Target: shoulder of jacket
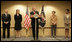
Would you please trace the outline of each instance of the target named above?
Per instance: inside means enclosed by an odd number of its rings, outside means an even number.
[[[16,16],[16,15],[17,14],[13,15]]]
[[[31,11],[30,14],[33,14],[35,12]]]
[[[1,14],[4,15],[4,14],[5,13]]]
[[[8,15],[10,15],[9,13]]]
[[[3,17],[5,14],[2,14]]]

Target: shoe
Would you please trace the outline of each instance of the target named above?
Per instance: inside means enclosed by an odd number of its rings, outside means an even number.
[[[18,38],[18,36],[14,37],[17,38]]]
[[[54,37],[52,36],[51,36],[52,38]]]
[[[56,36],[53,37],[56,38]]]
[[[22,37],[20,35],[17,37]]]
[[[70,38],[69,36],[68,39]]]

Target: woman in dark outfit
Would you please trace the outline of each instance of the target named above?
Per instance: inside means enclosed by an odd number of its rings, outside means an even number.
[[[20,37],[20,32],[21,28],[22,16],[19,12],[21,11],[18,9],[17,8],[16,13],[14,16],[15,22],[15,27],[16,33],[16,37]]]

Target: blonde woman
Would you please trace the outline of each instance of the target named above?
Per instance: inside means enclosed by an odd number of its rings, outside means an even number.
[[[15,27],[16,33],[16,37],[20,37],[20,32],[21,28],[22,16],[19,12],[21,11],[18,9],[17,8],[16,13],[14,16],[15,22]]]

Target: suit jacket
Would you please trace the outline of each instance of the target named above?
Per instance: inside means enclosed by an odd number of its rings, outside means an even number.
[[[69,14],[69,16],[67,19],[66,15],[64,15],[64,23],[70,23],[71,18]]]
[[[11,18],[10,14],[7,14],[7,16],[4,14],[2,14],[2,21],[4,25],[5,23],[3,22],[8,22],[9,26],[10,24]]]
[[[31,24],[32,24],[36,25],[34,24],[35,22],[35,18],[31,18]],[[32,10],[30,13],[30,15],[34,15],[34,12]],[[35,11],[35,13],[39,15],[39,12],[37,11]],[[38,21],[38,19],[36,20]],[[38,23],[39,22],[37,22],[37,23]]]

